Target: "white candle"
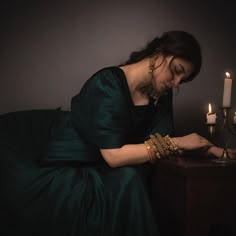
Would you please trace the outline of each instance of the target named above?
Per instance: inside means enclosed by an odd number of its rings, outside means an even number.
[[[234,120],[234,124],[236,124],[236,113],[235,111]]]
[[[209,110],[206,116],[207,120],[207,124],[215,124],[216,122],[216,117],[217,119],[216,113],[212,113],[212,110],[211,105],[209,102],[208,110]]]
[[[232,79],[230,77],[230,73],[226,72],[226,74],[225,72],[226,76],[224,80],[224,84],[223,97],[223,107],[230,107],[231,101],[231,93],[232,83]]]

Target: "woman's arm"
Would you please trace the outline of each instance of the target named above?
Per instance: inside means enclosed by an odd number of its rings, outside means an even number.
[[[122,148],[108,149],[102,149],[100,150],[102,155],[104,159],[108,164],[109,166],[114,168],[117,167],[128,165],[142,164],[148,161],[148,153],[145,145],[143,144],[128,144],[121,147]]]
[[[103,157],[108,164],[112,167],[118,167],[127,165],[131,165],[144,163],[148,161],[149,159],[148,152],[145,144],[128,144],[121,147],[122,148],[108,149],[102,149],[100,150]],[[180,151],[195,150],[202,149],[206,148],[207,149],[213,146],[208,140],[201,136],[195,133],[184,136],[171,138],[175,143]]]

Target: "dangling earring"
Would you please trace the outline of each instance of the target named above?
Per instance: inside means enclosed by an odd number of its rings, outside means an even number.
[[[150,83],[140,88],[141,93],[145,94],[150,98],[152,99],[155,105],[156,105],[161,94],[154,90],[152,83]],[[153,71],[157,68],[162,64],[164,60],[157,66],[155,66],[156,61],[159,56],[159,54],[156,54],[156,55],[150,58],[149,61],[149,73],[151,77],[152,80],[153,78]]]
[[[159,54],[156,54],[156,55],[151,58],[150,57],[149,66],[149,75],[150,73],[152,80],[153,78],[153,72],[158,66],[159,68],[159,64],[156,68],[155,65],[157,58],[158,60]],[[154,100],[154,104],[156,105],[160,96],[160,94],[154,90],[153,86],[151,85],[153,84],[148,85],[150,86],[148,95]]]
[[[158,55],[155,56],[151,58],[150,57],[149,66],[149,73],[153,78],[153,72],[155,68],[155,63],[158,57]]]

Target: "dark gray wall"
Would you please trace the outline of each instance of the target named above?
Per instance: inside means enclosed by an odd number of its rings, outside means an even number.
[[[195,131],[203,133],[207,130],[204,124],[209,101],[213,104],[213,110],[219,112],[222,104],[223,82],[225,71],[229,71],[233,77],[232,104],[232,114],[236,109],[236,66],[235,55],[236,29],[234,25],[234,12],[233,1],[226,1],[154,0],[139,1],[135,0],[121,0],[117,1],[107,0],[91,1],[87,0],[81,1],[36,1],[8,1],[1,8],[1,30],[0,77],[1,81],[0,92],[0,113],[29,109],[42,108],[57,108],[70,109],[70,98],[79,91],[82,85],[94,72],[103,67],[118,64],[126,60],[131,51],[139,49],[149,40],[167,30],[178,29],[189,31],[199,39],[203,50],[203,68],[197,79],[191,83],[182,86],[179,95],[175,96],[174,104],[176,129],[178,134],[183,134]]]

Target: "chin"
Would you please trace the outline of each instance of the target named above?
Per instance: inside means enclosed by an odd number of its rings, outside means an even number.
[[[157,92],[161,95],[164,95],[168,93],[169,92],[171,88],[166,89],[165,87],[165,89],[161,89]]]
[[[166,92],[168,90],[166,88],[162,87],[160,88],[158,88],[157,91],[158,93],[162,94]]]

